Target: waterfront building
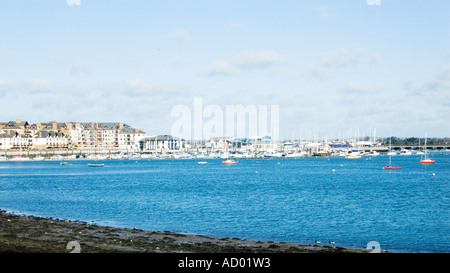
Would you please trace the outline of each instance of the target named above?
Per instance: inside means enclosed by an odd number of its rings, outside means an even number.
[[[15,133],[22,134],[30,135],[31,133],[29,129],[30,125],[25,121],[20,120],[22,119],[16,119],[16,121],[14,121],[4,122],[0,123],[0,131],[9,135],[14,135]]]
[[[169,135],[158,135],[156,136],[146,137],[139,140],[139,146],[141,151],[146,152],[169,152],[178,151],[182,149],[182,141],[180,138]]]
[[[32,138],[26,135],[20,133],[16,131],[10,132],[12,133],[6,133],[4,129],[3,131],[0,132],[0,149],[6,150],[9,149],[27,149],[33,146]]]
[[[4,122],[0,122],[0,149],[4,150],[13,149],[37,149],[39,150],[57,148],[70,149],[96,149],[137,150],[139,145],[139,140],[145,137],[146,133],[142,130],[137,129],[121,122],[107,122],[103,123],[95,122],[58,122],[54,121],[48,122],[40,122],[30,125],[28,122],[17,119],[16,121]]]
[[[278,149],[278,143],[273,141],[272,140],[271,136],[266,136],[262,137],[255,137],[251,138],[251,141],[253,148],[259,151],[275,150]]]
[[[232,137],[212,137],[206,142],[205,147],[211,149],[219,149],[223,150],[229,147],[229,143],[235,139]]]
[[[65,134],[61,132],[49,131],[39,131],[37,135],[34,138],[34,143],[33,147],[40,150],[47,149],[65,149],[69,148],[69,139]]]

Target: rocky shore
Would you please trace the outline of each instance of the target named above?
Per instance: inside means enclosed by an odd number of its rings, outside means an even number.
[[[15,253],[68,253],[72,251],[78,251],[82,253],[362,253],[367,251],[363,249],[350,249],[338,247],[311,245],[302,245],[286,243],[243,240],[236,238],[217,238],[198,235],[191,235],[179,234],[167,231],[163,232],[156,232],[133,229],[116,228],[94,225],[83,222],[43,218],[39,217],[14,215],[0,210],[0,252]]]

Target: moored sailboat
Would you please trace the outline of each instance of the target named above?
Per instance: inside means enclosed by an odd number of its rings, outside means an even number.
[[[429,158],[428,159],[426,146],[427,142],[427,133],[426,133],[424,149],[424,155],[420,162],[422,164],[435,164],[435,160],[433,160]]]
[[[384,167],[383,169],[388,170],[402,169],[402,167],[396,166],[392,166],[391,162],[392,156],[390,153],[389,158],[389,165]],[[393,137],[390,137],[390,143],[389,150],[390,152],[392,148],[391,145],[391,138]]]
[[[227,165],[232,165],[236,164],[236,161],[231,159],[229,159],[228,143],[226,141],[225,145],[227,150],[226,151],[226,160],[222,162],[222,164]]]
[[[236,163],[236,161],[234,160],[229,159],[227,160],[222,162],[222,164],[229,165],[237,164]]]

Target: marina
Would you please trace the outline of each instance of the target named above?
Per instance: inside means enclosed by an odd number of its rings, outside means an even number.
[[[314,152],[306,150],[291,150],[259,151],[238,150],[230,152],[226,152],[219,149],[213,151],[209,150],[193,149],[189,151],[181,151],[183,152],[171,151],[137,152],[129,153],[121,151],[113,152],[107,150],[97,151],[85,151],[77,153],[65,150],[55,150],[50,153],[41,153],[34,151],[11,151],[3,152],[4,154],[0,156],[0,161],[36,161],[91,160],[137,160],[144,159],[148,160],[155,159],[214,159],[218,158],[225,159],[263,159],[286,158],[330,157],[343,157],[349,159],[359,159],[368,157],[385,156],[420,156],[425,155],[424,150],[428,154],[443,154],[450,155],[450,149],[416,150],[406,150],[397,151],[388,147],[382,147],[377,150],[372,148],[370,149],[331,149],[326,152]]]

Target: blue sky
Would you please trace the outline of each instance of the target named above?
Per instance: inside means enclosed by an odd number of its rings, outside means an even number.
[[[450,1],[380,0],[381,5],[368,5],[366,0],[290,1],[220,1],[80,0],[80,5],[68,5],[66,0],[0,0],[0,120],[5,121],[21,118],[30,122],[56,121],[122,121],[152,134],[168,134],[176,118],[171,117],[171,109],[176,105],[183,104],[193,108],[194,97],[202,97],[204,105],[215,104],[225,109],[225,105],[280,105],[280,138],[319,137],[347,137],[359,129],[361,136],[376,130],[378,136],[387,136],[391,130],[394,136],[423,136],[442,137],[450,135]]]

